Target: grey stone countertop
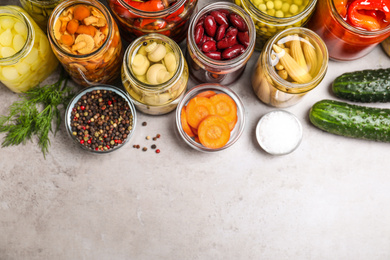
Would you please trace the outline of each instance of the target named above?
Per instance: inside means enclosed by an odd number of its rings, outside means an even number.
[[[258,121],[264,114],[275,109],[264,104],[255,96],[250,84],[250,75],[260,52],[254,52],[241,79],[230,87],[240,96],[245,106],[246,124],[244,132],[236,144],[226,150],[216,153],[204,153],[196,151],[181,141],[175,133],[175,112],[159,117],[138,113],[138,123],[132,140],[117,152],[102,156],[86,153],[71,142],[63,125],[56,136],[52,136],[48,156],[44,159],[36,141],[17,146],[0,149],[0,259],[130,259],[134,260],[161,259],[319,259],[390,259],[390,175],[389,144],[348,138],[330,134],[317,129],[309,122],[308,113],[313,103],[326,98],[335,99],[330,90],[330,85],[334,78],[344,72],[373,68],[390,68],[390,60],[378,46],[373,52],[361,59],[349,62],[329,62],[329,69],[322,83],[296,105],[285,109],[298,117],[303,127],[303,140],[297,150],[285,156],[270,156],[259,147],[255,137],[255,128]],[[9,105],[19,97],[0,83],[0,115],[6,115]],[[154,142],[161,151],[158,155],[150,148],[146,152],[133,148],[133,144],[150,147]],[[158,134],[162,137],[155,142],[144,138]],[[15,0],[2,0],[0,4],[17,4]],[[58,76],[54,73],[44,83],[54,81]],[[389,104],[371,104],[371,106],[390,108]],[[199,8],[210,1],[200,0]],[[188,90],[197,84],[189,81]],[[141,122],[147,122],[147,126],[141,126]]]

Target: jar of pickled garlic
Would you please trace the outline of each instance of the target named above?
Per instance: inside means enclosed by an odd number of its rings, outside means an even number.
[[[138,38],[129,45],[125,53],[122,68],[122,83],[129,94],[136,108],[143,113],[154,115],[159,115],[168,113],[175,109],[185,93],[189,76],[188,67],[180,48],[175,41],[161,34],[149,34]]]
[[[334,60],[341,61],[348,61],[358,59],[368,54],[377,45],[390,36],[390,0],[355,0],[351,1],[343,0],[324,0],[319,2],[317,9],[308,27],[317,33],[325,42],[329,51],[329,57]]]
[[[60,3],[54,10],[49,20],[48,31],[48,35],[51,47],[59,60],[65,69],[76,83],[83,86],[89,86],[99,84],[108,84],[113,82],[119,77],[123,51],[118,27],[106,7],[96,0],[69,0]]]
[[[301,27],[305,25],[314,12],[318,0],[264,0],[234,0],[235,4],[242,6],[250,15],[255,23],[256,31],[256,43],[255,50],[261,50],[265,44],[267,40],[277,33],[282,31],[285,29],[293,27]]]
[[[229,2],[216,2],[206,6],[197,13],[193,18],[190,24],[187,37],[187,46],[186,57],[189,64],[190,74],[193,79],[200,83],[218,83],[222,85],[228,85],[237,81],[241,76],[245,69],[246,65],[254,50],[255,42],[255,29],[253,21],[250,17],[241,7]]]
[[[22,6],[29,14],[44,32],[46,33],[47,29],[47,23],[51,13],[57,4],[58,5],[62,0],[20,0],[20,3]]]
[[[136,38],[151,33],[159,33],[169,37],[176,41],[178,43],[182,42],[186,37],[191,15],[195,12],[198,0],[151,0],[147,1],[127,0],[107,0],[111,10],[117,20],[122,32],[124,39],[129,42],[133,41]]]
[[[319,36],[309,29],[301,27],[287,29],[277,34],[267,42],[262,51],[254,68],[252,75],[252,87],[257,97],[265,104],[275,107],[288,107],[297,104],[303,96],[320,84],[326,73],[328,66],[328,53],[326,45]]]
[[[47,37],[30,16],[21,8],[17,6],[0,6],[0,81],[11,90],[14,92],[24,92],[37,85],[44,80],[57,68],[58,62],[50,47]]]

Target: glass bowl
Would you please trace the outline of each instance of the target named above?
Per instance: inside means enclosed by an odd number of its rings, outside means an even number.
[[[240,137],[244,129],[245,123],[245,111],[244,106],[241,100],[238,95],[229,88],[215,83],[205,83],[197,86],[188,91],[183,98],[176,109],[176,126],[179,136],[191,147],[196,150],[203,152],[217,152],[228,148],[234,144]],[[229,141],[221,148],[208,148],[197,142],[194,138],[189,136],[183,129],[181,122],[181,112],[183,107],[194,97],[200,93],[209,90],[213,91],[217,93],[225,93],[233,99],[237,106],[237,121],[234,128],[231,132]]]
[[[72,140],[81,148],[92,153],[103,154],[109,153],[117,150],[125,145],[131,138],[135,130],[137,118],[135,107],[127,94],[117,87],[106,85],[99,85],[93,87],[87,88],[79,92],[69,103],[65,115],[65,123],[67,132]],[[115,110],[118,96],[122,98],[129,108],[124,110],[118,109]],[[98,99],[98,109],[92,110],[90,105],[94,99]],[[114,95],[109,98],[106,96],[109,91]],[[83,135],[83,139],[78,137]],[[126,111],[129,113],[122,113]]]

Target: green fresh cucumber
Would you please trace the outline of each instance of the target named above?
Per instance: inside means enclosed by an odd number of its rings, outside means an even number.
[[[347,100],[358,102],[390,102],[390,68],[385,69],[364,70],[346,73],[339,76],[333,81],[332,89],[335,95],[340,98]]]
[[[327,132],[348,137],[386,142],[390,142],[390,109],[384,109],[354,105],[343,102],[328,100],[322,100],[313,105],[309,113],[309,117],[312,124],[321,129]]]

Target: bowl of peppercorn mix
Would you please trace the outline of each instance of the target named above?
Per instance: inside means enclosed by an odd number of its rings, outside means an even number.
[[[97,86],[85,89],[80,92],[72,99],[67,108],[65,115],[65,121],[67,132],[75,143],[83,149],[91,152],[100,154],[113,152],[124,146],[132,138],[136,124],[136,111],[132,102],[126,93],[117,87],[106,85],[99,85]]]

